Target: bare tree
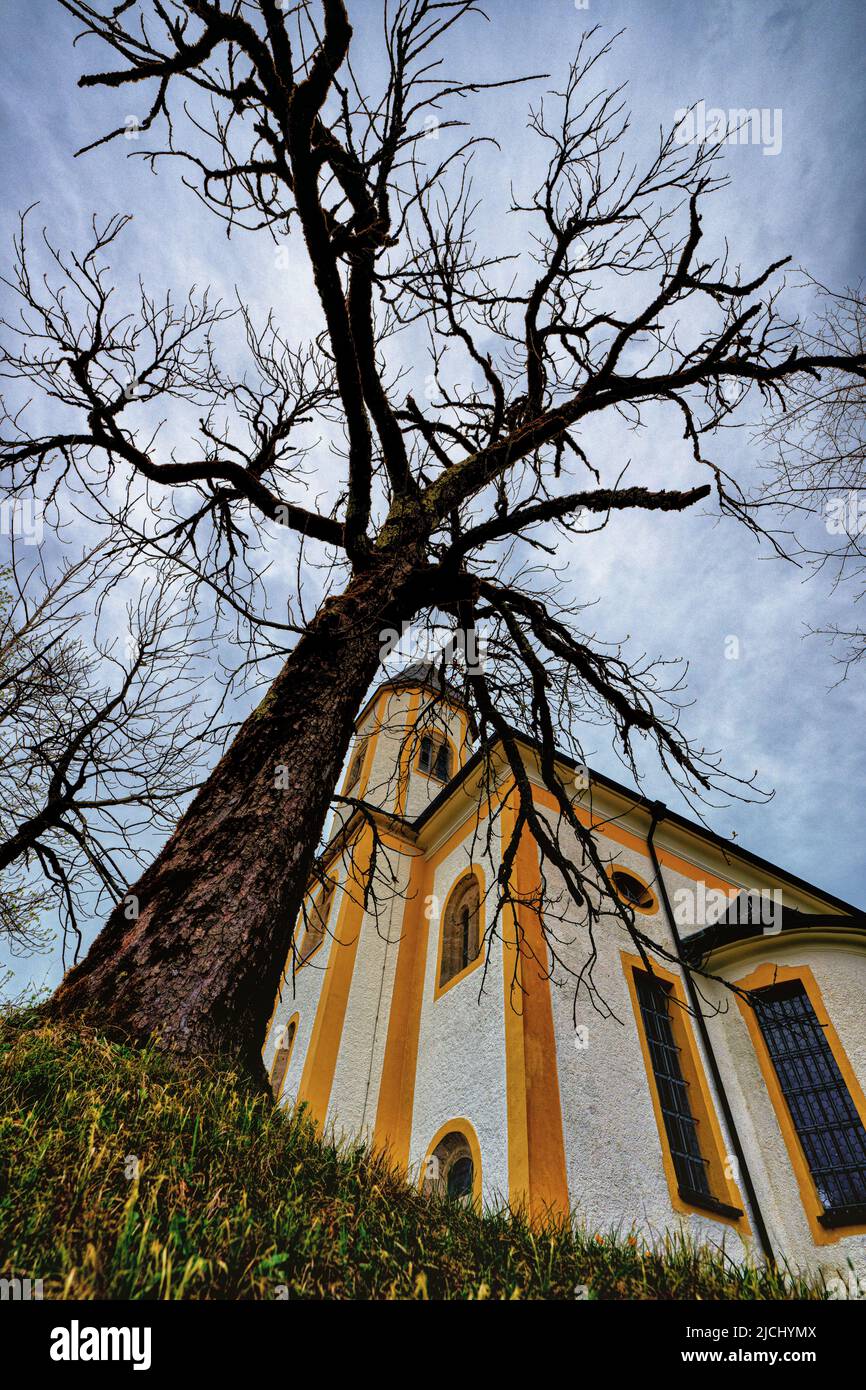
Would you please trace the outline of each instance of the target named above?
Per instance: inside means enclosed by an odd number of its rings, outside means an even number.
[[[810,376],[796,379],[778,408],[764,424],[760,436],[772,451],[757,505],[779,509],[803,525],[796,553],[814,574],[827,573],[834,589],[840,586],[849,594],[852,606],[862,599],[866,586],[866,389],[862,377],[832,369],[817,379]],[[807,340],[811,351],[861,356],[866,350],[866,302],[861,288],[836,294],[807,277],[807,286],[820,296],[819,323]],[[849,623],[820,630],[833,642],[845,679],[851,667],[866,658],[866,631],[854,613]],[[820,516],[823,529],[808,523]]]
[[[49,395],[61,370],[76,427],[34,437],[14,412],[1,457],[21,486],[58,486],[68,471],[90,483],[118,469],[160,491],[180,513],[167,541],[230,603],[244,544],[279,545],[278,522],[304,540],[299,565],[330,564],[331,586],[316,614],[300,628],[281,671],[134,890],[142,910],[132,927],[118,905],[84,961],[70,973],[53,1001],[58,1014],[92,1013],[101,1023],[185,1049],[238,1048],[259,1069],[258,1049],[356,713],[380,663],[384,632],[438,612],[465,634],[485,626],[495,640],[497,661],[464,681],[484,740],[501,740],[519,794],[519,814],[497,887],[506,902],[518,837],[529,832],[560,871],[590,939],[606,872],[554,766],[554,743],[571,713],[589,709],[609,722],[630,767],[644,739],[687,791],[708,796],[720,785],[720,765],[683,736],[663,666],[637,669],[580,629],[580,617],[551,592],[557,540],[628,509],[680,511],[712,496],[719,511],[757,528],[736,485],[705,453],[705,441],[755,393],[780,401],[794,382],[829,369],[863,378],[864,354],[810,348],[777,308],[779,260],[749,275],[703,248],[701,204],[722,183],[714,147],[680,145],[675,131],[661,132],[656,153],[640,170],[630,165],[623,93],[594,87],[596,67],[611,45],[586,34],[560,91],[535,102],[530,119],[538,140],[538,185],[513,193],[514,252],[478,246],[471,162],[485,146],[465,125],[466,99],[486,84],[444,75],[440,48],[456,26],[483,16],[472,0],[401,0],[384,8],[385,81],[376,93],[362,86],[351,57],[353,27],[343,0],[278,5],[277,0],[129,0],[121,5],[60,1],[112,55],[112,66],[82,76],[81,86],[150,92],[140,129],[165,136],[146,157],[181,161],[199,197],[231,230],[300,238],[317,290],[322,325],[313,342],[260,351],[261,333],[250,333],[258,379],[245,442],[206,415],[198,436],[169,452],[146,434],[137,397],[118,383],[117,357],[142,392],[197,393],[203,380],[183,349],[158,343],[148,362],[98,307],[73,327],[50,305],[35,327],[54,345],[46,354]],[[684,490],[624,484],[622,462],[590,455],[589,426],[608,415],[639,425],[676,419],[696,476]],[[544,779],[560,810],[559,825],[583,845],[583,863],[565,857],[557,830],[535,814],[513,721],[539,737]],[[315,454],[316,488],[295,471],[291,449],[307,413],[339,422],[331,458]],[[424,398],[404,385],[400,354],[427,342],[431,372]],[[245,388],[218,371],[208,352],[204,396],[220,390],[231,408]],[[67,267],[92,299],[97,257]],[[352,17],[381,26],[382,10],[356,5]],[[630,910],[616,906],[643,951]],[[26,302],[43,294],[24,279]],[[522,568],[527,546],[541,565]],[[210,546],[205,564],[192,531]],[[424,141],[432,118],[440,140]]]
[[[185,799],[198,783],[208,750],[204,701],[197,709],[193,697],[201,681],[196,669],[197,641],[177,593],[166,579],[144,581],[130,600],[124,628],[118,629],[117,612],[100,612],[99,575],[111,556],[112,542],[107,536],[97,548],[48,578],[44,556],[14,545],[0,605],[0,874],[4,875],[2,929],[17,951],[45,945],[45,928],[38,928],[38,916],[53,907],[62,923],[64,964],[77,961],[82,941],[80,923],[105,903],[123,902],[129,922],[137,918],[137,901],[125,891],[131,870],[142,865],[175,823]],[[66,962],[71,938],[72,962]]]

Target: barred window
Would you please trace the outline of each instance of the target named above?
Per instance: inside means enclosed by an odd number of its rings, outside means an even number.
[[[817,1218],[826,1227],[866,1222],[866,1130],[805,987],[798,979],[757,991],[755,1013],[784,1098],[825,1212]]]
[[[683,1076],[680,1060],[680,1050],[674,1038],[670,1014],[670,984],[645,972],[635,972],[638,997],[671,1155],[681,1195],[686,1200],[710,1196],[706,1159],[702,1155],[698,1134],[698,1123],[691,1108],[688,1083]]]
[[[688,1012],[678,981],[666,971],[646,971],[636,957],[627,964],[633,991],[633,1000],[665,1161],[666,1174],[674,1206],[678,1198],[687,1205],[726,1220],[739,1221],[744,1213],[738,1204],[739,1194],[723,1153],[723,1139],[714,1115],[712,1097],[704,1082],[702,1064],[688,1020]]]

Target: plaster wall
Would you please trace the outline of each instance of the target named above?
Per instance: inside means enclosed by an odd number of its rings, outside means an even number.
[[[440,915],[429,921],[410,1154],[411,1171],[417,1173],[435,1134],[449,1120],[459,1117],[469,1120],[479,1139],[484,1200],[494,1205],[508,1196],[505,1043],[503,1004],[503,963],[501,942],[495,941],[486,956],[486,979],[483,963],[436,998],[439,953]],[[452,886],[471,864],[469,836],[438,865],[431,888],[441,910]],[[486,857],[480,861],[486,889],[492,883],[498,864]]]

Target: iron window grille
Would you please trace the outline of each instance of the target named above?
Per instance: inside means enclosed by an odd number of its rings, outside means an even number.
[[[708,1161],[702,1153],[698,1132],[699,1122],[692,1109],[689,1096],[689,1084],[684,1077],[680,1061],[680,1049],[676,1042],[670,1012],[671,984],[643,971],[635,971],[637,993],[671,1157],[681,1198],[688,1203],[720,1215],[739,1218],[742,1214],[741,1210],[717,1199],[711,1192],[708,1173]]]
[[[866,1222],[866,1130],[804,985],[797,980],[757,991],[755,1012],[788,1109],[824,1210],[818,1219],[826,1228]]]

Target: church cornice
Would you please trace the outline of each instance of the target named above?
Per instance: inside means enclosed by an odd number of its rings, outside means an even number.
[[[329,841],[323,853],[325,868],[349,845],[356,841],[371,822],[382,839],[390,838],[399,842],[399,847],[410,851],[417,848],[419,834],[410,820],[364,802],[361,807],[355,809]]]
[[[664,823],[667,835],[673,832],[694,846],[712,850],[732,872],[739,870],[741,878],[748,878],[748,870],[756,870],[765,879],[774,879],[813,903],[817,911],[855,919],[864,916],[860,909],[740,845],[733,847],[730,841],[675,811],[666,808]],[[642,823],[634,831],[639,834],[648,829],[652,819],[654,803],[652,799],[593,769],[587,769],[591,790],[598,789],[606,793],[620,807],[618,816],[610,816],[611,823],[625,824],[625,817],[632,816]],[[448,802],[479,769],[485,756],[491,756],[502,743],[498,735],[474,752],[457,774],[412,824],[417,833],[422,834],[429,822],[439,815]],[[534,755],[541,756],[541,743],[528,734],[512,729],[515,739]],[[557,752],[557,763],[576,773],[582,764],[563,752]],[[530,768],[530,780],[540,787],[540,782],[532,777]],[[594,809],[590,800],[586,801],[586,809]]]
[[[758,874],[760,884],[783,887],[799,901],[800,915],[809,919],[808,930],[814,930],[825,916],[838,924],[866,922],[866,915],[860,909],[739,845],[734,848],[729,841],[675,811],[666,809],[664,820],[665,847],[671,854],[690,858],[695,869],[712,877],[715,872],[732,881],[739,878],[739,887],[756,887],[747,881]],[[413,821],[366,803],[350,815],[325,849],[327,864],[372,821],[380,835],[391,837],[399,851],[434,853],[438,843],[452,833],[458,820],[466,820],[466,802],[474,797],[485,756],[501,763],[497,784],[505,784],[510,776],[498,735],[475,750],[453,778]],[[644,842],[653,814],[653,800],[592,769],[588,769],[589,794],[575,800],[576,804],[592,814],[595,831],[618,838],[621,831]],[[533,766],[542,749],[538,741],[515,729],[513,734],[529,755],[529,779],[541,794],[544,790],[542,780]],[[582,765],[561,751],[556,758],[562,769],[578,772]]]

